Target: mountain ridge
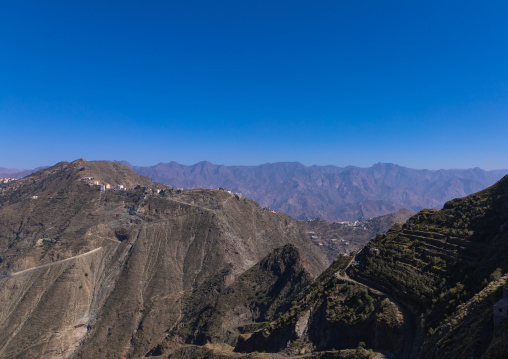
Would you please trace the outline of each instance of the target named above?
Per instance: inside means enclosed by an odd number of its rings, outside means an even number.
[[[81,160],[63,162],[16,181],[0,185],[0,300],[0,357],[33,358],[67,357],[82,358],[113,357],[230,358],[257,358],[262,350],[279,355],[340,358],[447,358],[466,357],[489,359],[505,356],[506,322],[494,327],[491,310],[508,278],[508,176],[478,193],[449,201],[440,209],[425,209],[370,240],[360,252],[340,257],[327,267],[328,261],[299,229],[300,224],[288,215],[261,208],[255,201],[223,189],[174,189],[137,174],[121,163]],[[342,225],[317,220],[306,223],[303,230],[328,237]],[[381,228],[389,218],[373,219],[372,228]],[[407,209],[391,216],[402,219],[411,214]],[[101,191],[107,183],[111,188]]]
[[[269,163],[257,166],[226,166],[204,161],[188,166],[172,162],[143,167],[125,163],[137,173],[150,177],[159,182],[178,188],[216,188],[223,187],[242,194],[257,201],[262,206],[286,213],[297,219],[305,219],[321,218],[330,221],[362,220],[390,213],[403,208],[407,208],[415,212],[425,208],[440,208],[446,201],[471,194],[490,186],[502,177],[508,170],[485,171],[478,168],[460,170],[416,170],[393,164],[378,163],[368,168],[349,166],[345,167],[327,166],[305,166],[298,162]]]
[[[471,194],[491,185],[501,178],[508,170],[494,170],[486,171],[477,167],[469,169],[441,169],[437,170],[413,169],[390,163],[377,163],[370,167],[365,168],[354,166],[339,167],[332,165],[321,166],[317,165],[306,166],[298,162],[288,162],[268,163],[256,166],[228,166],[214,164],[208,161],[202,161],[192,165],[183,165],[173,161],[152,166],[135,166],[126,161],[115,161],[123,164],[140,174],[150,177],[155,181],[178,188],[225,188],[242,194],[257,201],[262,206],[289,214],[294,218],[302,220],[321,218],[333,222],[340,221],[363,220],[387,214],[406,207],[414,212],[426,208],[440,208],[446,201]],[[5,170],[15,178],[20,178],[35,171],[12,172],[15,170]]]

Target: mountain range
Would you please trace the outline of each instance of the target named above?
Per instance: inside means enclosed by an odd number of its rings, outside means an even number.
[[[388,163],[378,163],[369,168],[325,166],[305,166],[297,162],[285,162],[252,166],[231,166],[217,165],[205,161],[192,165],[183,165],[176,162],[162,163],[152,166],[135,166],[125,161],[119,161],[141,175],[151,177],[154,181],[182,189],[201,188],[213,189],[224,188],[253,199],[262,206],[291,215],[295,219],[305,220],[319,218],[334,222],[347,221],[361,221],[391,213],[401,209],[407,209],[416,212],[424,208],[441,208],[446,201],[471,194],[492,185],[506,174],[508,170],[496,170],[486,171],[479,168],[447,170],[426,170],[412,169]],[[34,170],[20,170],[0,168],[0,177],[21,178],[45,167],[39,167]]]
[[[24,177],[39,170],[47,168],[47,166],[43,166],[33,169],[11,169],[0,167],[0,178],[12,178],[19,179]]]
[[[420,170],[407,168],[393,164],[379,163],[368,168],[325,166],[305,166],[296,162],[273,163],[256,166],[226,166],[203,162],[188,166],[172,162],[145,167],[135,166],[123,161],[138,174],[151,177],[155,181],[179,188],[226,188],[255,200],[263,207],[286,213],[297,219],[309,219],[320,218],[330,221],[346,221],[363,220],[391,213],[403,208],[416,212],[424,208],[441,208],[445,202],[454,198],[465,196],[481,190],[493,184],[506,174],[508,170],[486,171],[478,168],[461,170]]]
[[[310,359],[453,358],[493,359],[508,357],[508,314],[493,309],[508,292],[508,175],[486,190],[447,202],[442,209],[425,209],[371,239],[361,250],[339,257],[331,263],[326,253],[310,242],[308,232],[324,235],[345,234],[342,224],[318,220],[301,223],[285,214],[263,208],[252,200],[224,189],[175,189],[139,175],[120,163],[76,161],[62,162],[13,182],[0,184],[0,358],[130,358],[143,357],[185,359],[259,359],[269,357],[306,357]],[[403,219],[411,213],[404,212],[371,222],[372,229],[394,219]]]

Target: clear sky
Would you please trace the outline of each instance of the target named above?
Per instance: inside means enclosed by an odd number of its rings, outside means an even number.
[[[508,169],[508,1],[364,1],[360,0],[280,1],[245,0],[167,1],[38,1],[8,0],[0,2],[0,167],[28,168],[81,158],[126,160],[138,166],[173,161],[189,164],[204,160],[227,165],[289,161],[316,164],[369,166],[377,162],[390,162],[413,168],[461,168]]]

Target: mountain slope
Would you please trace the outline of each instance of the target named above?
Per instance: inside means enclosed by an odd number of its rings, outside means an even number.
[[[502,287],[508,280],[508,260],[508,175],[492,187],[472,195],[447,202],[442,210],[423,210],[402,225],[396,225],[385,234],[378,235],[359,253],[352,257],[341,257],[310,286],[303,291],[292,308],[262,331],[257,331],[245,336],[235,349],[241,352],[251,352],[266,347],[272,352],[289,351],[295,354],[305,350],[351,349],[363,342],[366,347],[400,358],[499,358],[508,356],[505,343],[508,339],[505,320],[494,328],[493,306],[502,295]]]
[[[177,191],[138,175],[119,163],[78,161],[61,163],[17,181],[0,186],[0,282],[0,357],[32,358],[37,357],[66,357],[89,358],[145,355],[155,344],[161,342],[169,330],[183,317],[182,301],[191,299],[195,290],[227,270],[228,278],[218,277],[230,283],[275,249],[289,243],[306,252],[308,272],[318,275],[328,264],[300,232],[290,217],[261,209],[254,201],[220,190],[199,190]],[[102,193],[96,183],[108,184],[113,187]],[[123,185],[128,190],[114,190],[116,185]]]
[[[295,247],[290,244],[275,250],[237,278],[233,283],[221,282],[217,277],[199,287],[184,300],[184,312],[181,320],[174,329],[170,331],[167,340],[153,349],[149,354],[168,352],[175,348],[174,341],[202,345],[209,343],[218,344],[236,345],[238,335],[243,332],[262,327],[269,321],[288,310],[297,293],[311,282],[312,277],[309,272],[302,253]],[[228,277],[229,273],[227,268],[223,274]]]
[[[324,166],[315,166],[307,167],[299,163],[278,163],[255,166],[226,166],[203,162],[188,166],[171,162],[148,167],[129,166],[138,173],[152,178],[156,181],[170,185],[176,188],[218,188],[223,187],[242,194],[259,202],[261,206],[268,207],[300,219],[321,218],[331,221],[362,220],[386,214],[405,208],[416,211],[426,208],[439,208],[447,201],[457,197],[462,197],[483,189],[493,184],[508,172],[508,170],[484,171],[478,168],[466,170],[415,170],[391,164],[377,164],[369,168]]]

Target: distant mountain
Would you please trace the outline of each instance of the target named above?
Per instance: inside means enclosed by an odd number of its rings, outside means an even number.
[[[255,200],[262,206],[286,213],[298,219],[322,218],[331,221],[362,220],[383,215],[405,208],[416,212],[424,208],[440,208],[445,202],[454,198],[465,196],[488,187],[507,174],[508,170],[485,171],[479,168],[460,170],[422,170],[412,169],[392,164],[379,163],[369,168],[325,166],[312,166],[308,167],[296,162],[287,162],[249,166],[226,166],[203,162],[188,166],[172,162],[145,167],[136,166],[123,162],[139,174],[151,177],[155,181],[170,185],[176,188],[218,188],[223,187]]]
[[[30,174],[45,168],[47,168],[47,166],[43,166],[32,170],[22,169],[23,170],[17,169],[11,169],[0,167],[0,178],[15,178],[17,179],[22,178]]]

